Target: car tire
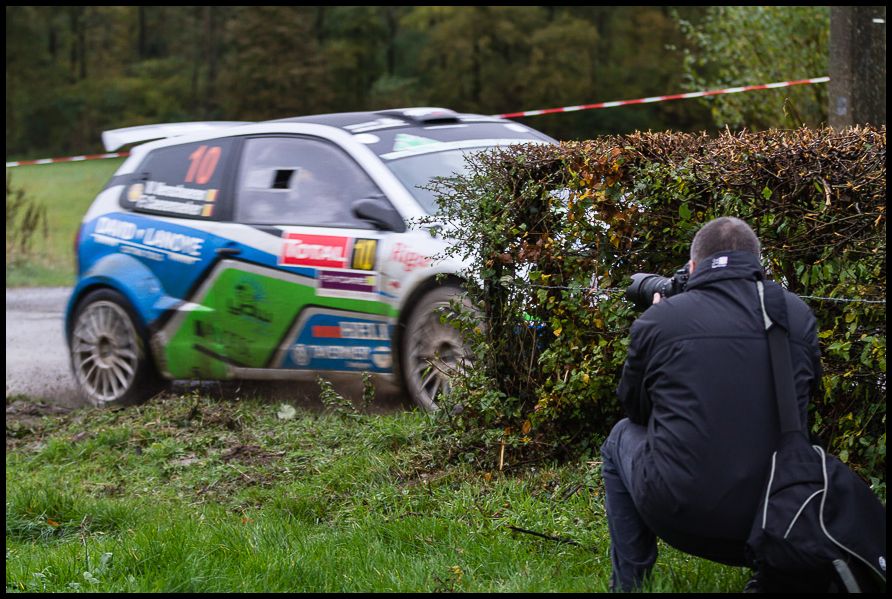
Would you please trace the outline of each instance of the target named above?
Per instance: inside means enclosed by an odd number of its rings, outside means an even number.
[[[451,301],[462,295],[462,291],[455,285],[446,285],[427,292],[415,305],[407,322],[404,336],[402,370],[405,387],[413,402],[424,411],[431,412],[438,410],[437,399],[451,390],[450,375],[467,367],[471,357],[470,349],[458,329],[440,320],[443,311],[449,309]]]
[[[69,335],[69,346],[72,370],[81,390],[90,402],[97,407],[133,405],[143,403],[163,389],[164,383],[150,355],[146,338],[131,306],[121,294],[110,289],[102,289],[91,292],[78,304]]]

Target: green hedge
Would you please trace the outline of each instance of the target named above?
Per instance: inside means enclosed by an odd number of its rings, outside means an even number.
[[[885,492],[886,346],[885,301],[886,253],[886,128],[808,129],[732,134],[639,133],[552,146],[517,146],[480,155],[470,161],[467,176],[439,181],[440,209],[434,220],[455,224],[453,255],[469,260],[468,291],[479,311],[476,318],[464,317],[478,364],[465,373],[442,414],[451,453],[468,459],[513,464],[542,456],[576,457],[591,454],[621,414],[615,393],[629,341],[628,330],[637,314],[622,296],[633,272],[650,272],[669,276],[687,261],[691,239],[702,224],[718,216],[735,215],[750,223],[763,243],[763,262],[770,276],[805,299],[817,316],[824,371],[822,391],[813,401],[809,419],[815,436]]]

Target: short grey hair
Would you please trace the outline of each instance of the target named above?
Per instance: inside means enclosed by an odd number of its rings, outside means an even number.
[[[721,217],[713,220],[704,225],[696,234],[692,243],[690,251],[691,260],[700,263],[707,257],[718,252],[739,250],[749,252],[759,258],[761,249],[759,240],[754,232],[746,222],[734,217]]]

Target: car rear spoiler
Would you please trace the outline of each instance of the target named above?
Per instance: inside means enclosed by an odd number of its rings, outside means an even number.
[[[102,140],[106,151],[111,152],[125,145],[193,133],[198,133],[218,129],[250,124],[252,122],[238,121],[209,121],[205,122],[190,122],[148,125],[130,127],[111,130],[102,133]]]

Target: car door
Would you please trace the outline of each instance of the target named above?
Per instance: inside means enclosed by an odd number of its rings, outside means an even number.
[[[232,242],[231,251],[218,265],[201,302],[209,310],[199,332],[206,352],[225,364],[236,377],[275,376],[257,369],[390,372],[392,364],[391,340],[396,311],[381,284],[380,259],[383,243],[394,235],[355,215],[352,208],[356,200],[386,201],[374,182],[344,150],[324,139],[293,136],[260,136],[244,139],[235,189],[233,221],[228,236]]]
[[[217,234],[231,211],[231,177],[237,158],[237,140],[223,137],[164,146],[149,151],[134,171],[114,178],[109,186],[123,186],[115,210],[109,211],[110,206],[98,206],[99,216],[87,224],[82,234],[88,241],[82,245],[84,252],[92,253],[94,245],[116,253],[91,272],[113,282],[120,289],[129,290],[133,304],[148,326],[155,356],[162,372],[170,378],[208,377],[209,370],[202,354],[191,335],[181,333],[182,324],[201,312],[194,296],[211,272],[227,239]]]

